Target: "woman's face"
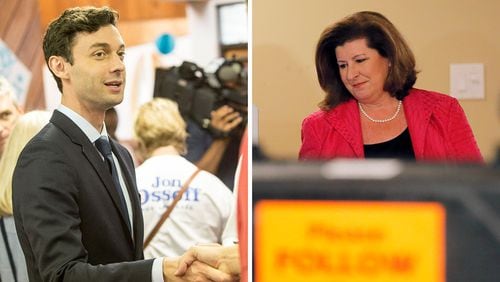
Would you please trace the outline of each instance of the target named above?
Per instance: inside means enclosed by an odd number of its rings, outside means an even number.
[[[383,90],[388,73],[390,64],[388,59],[380,55],[377,50],[368,47],[367,42],[365,38],[361,38],[346,42],[342,45],[336,47],[335,51],[340,74],[342,80],[345,86],[354,97],[362,103],[376,102],[379,98],[386,98],[382,96],[390,94]]]

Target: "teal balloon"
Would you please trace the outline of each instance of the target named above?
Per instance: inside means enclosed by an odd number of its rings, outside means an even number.
[[[165,54],[171,53],[175,46],[175,41],[173,36],[167,33],[163,33],[165,34],[161,34],[156,40],[156,45],[160,53]]]

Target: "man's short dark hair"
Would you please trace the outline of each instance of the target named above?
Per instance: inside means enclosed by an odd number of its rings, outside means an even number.
[[[62,56],[68,63],[73,64],[73,56],[71,50],[74,44],[74,39],[77,34],[81,32],[92,33],[97,31],[102,27],[108,25],[115,25],[119,17],[118,13],[114,10],[108,7],[97,8],[95,7],[76,7],[65,10],[61,16],[49,24],[43,39],[43,48],[46,64],[51,56]],[[62,92],[62,80],[54,74],[49,68],[57,83],[58,88]]]

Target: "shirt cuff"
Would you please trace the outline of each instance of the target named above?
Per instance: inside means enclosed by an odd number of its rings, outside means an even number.
[[[222,245],[225,246],[231,246],[239,243],[237,237],[227,237],[229,238],[224,238],[222,241]]]
[[[163,258],[157,258],[153,260],[152,273],[151,278],[152,276],[152,282],[164,282],[163,277]]]

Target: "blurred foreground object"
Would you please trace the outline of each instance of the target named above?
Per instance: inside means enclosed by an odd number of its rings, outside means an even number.
[[[497,281],[500,274],[500,201],[500,171],[492,167],[407,163],[394,160],[383,159],[379,160],[338,160],[330,162],[288,163],[255,163],[253,167],[254,271],[256,281],[357,281],[451,281],[455,282],[476,281]]]

